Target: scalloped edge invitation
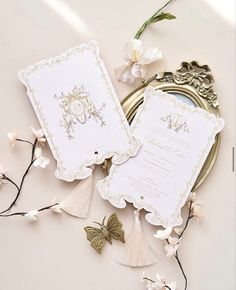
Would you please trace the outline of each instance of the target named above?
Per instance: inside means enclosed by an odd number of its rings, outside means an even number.
[[[135,138],[131,132],[129,126],[103,62],[99,55],[99,48],[97,43],[93,40],[70,49],[56,57],[41,61],[19,72],[19,79],[26,86],[28,95],[49,144],[50,148],[57,163],[56,177],[68,181],[72,181],[76,179],[83,179],[92,174],[92,169],[89,167],[94,164],[101,164],[106,159],[112,157],[113,164],[121,164],[138,152],[140,145],[140,141]]]
[[[105,179],[98,181],[97,186],[102,198],[111,202],[115,207],[122,208],[126,207],[126,202],[131,202],[138,210],[143,208],[148,212],[145,219],[153,225],[161,225],[165,227],[172,227],[182,224],[181,210],[189,195],[196,179],[206,159],[211,148],[215,141],[215,137],[223,128],[224,124],[224,120],[215,116],[202,109],[186,104],[179,100],[173,95],[149,87],[145,90],[144,97],[144,103],[140,106],[131,126],[133,132],[142,142],[141,148],[137,155],[126,163],[119,165],[112,165],[109,174]]]

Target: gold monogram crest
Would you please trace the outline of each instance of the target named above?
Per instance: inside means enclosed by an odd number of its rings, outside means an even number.
[[[167,124],[167,128],[170,129],[174,130],[177,134],[178,133],[182,131],[188,133],[190,132],[190,130],[187,125],[187,123],[180,114],[170,114],[165,116],[164,116],[160,118],[161,121]]]
[[[101,127],[106,125],[102,115],[102,110],[105,106],[104,102],[98,110],[90,98],[89,94],[86,90],[84,84],[80,87],[75,86],[72,91],[66,94],[62,92],[59,96],[55,95],[54,98],[60,101],[60,107],[62,111],[62,118],[60,121],[60,125],[66,129],[67,136],[70,140],[74,138],[75,128],[77,124],[85,124],[91,119],[95,120]]]

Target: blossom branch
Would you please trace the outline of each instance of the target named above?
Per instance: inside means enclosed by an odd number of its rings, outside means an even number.
[[[54,207],[58,206],[61,203],[54,203],[54,204],[47,206],[41,208],[37,210],[32,210],[28,212],[16,212],[8,214],[0,214],[0,217],[6,217],[19,216],[23,216],[27,217],[32,220],[36,220],[36,215],[40,212],[48,210],[53,208]]]
[[[139,39],[142,34],[147,27],[151,24],[165,19],[169,20],[177,18],[175,16],[169,13],[160,13],[164,8],[170,4],[173,0],[170,0],[163,6],[154,14],[147,20],[146,20],[136,33],[134,38],[137,39]]]
[[[185,281],[185,283],[184,290],[186,290],[188,285],[188,280],[182,264],[179,258],[178,252],[178,248],[181,240],[189,225],[190,220],[194,217],[199,218],[200,218],[201,214],[201,209],[199,205],[201,203],[196,201],[196,194],[192,193],[189,198],[188,203],[187,201],[188,211],[187,218],[183,228],[174,228],[175,234],[176,232],[177,237],[172,237],[171,234],[173,230],[173,229],[169,227],[164,230],[160,230],[153,236],[159,239],[167,241],[166,242],[165,250],[166,252],[167,258],[174,257],[176,260],[183,276]]]
[[[37,130],[33,128],[31,128],[32,131],[35,137],[35,141],[33,143],[27,140],[22,139],[18,138],[17,137],[15,132],[10,132],[8,133],[8,137],[12,146],[13,147],[14,147],[16,142],[22,142],[30,144],[32,147],[30,162],[25,171],[21,179],[20,185],[19,186],[10,178],[5,174],[6,170],[1,167],[0,168],[0,186],[3,180],[4,181],[8,181],[16,187],[17,191],[17,193],[14,199],[8,207],[4,210],[0,212],[0,214],[3,214],[11,209],[16,203],[21,193],[25,179],[32,165],[37,166],[41,166],[39,167],[45,168],[49,162],[49,160],[48,159],[43,157],[41,152],[41,148],[36,147],[39,141],[41,144],[46,141],[43,131],[41,129]],[[24,213],[17,213],[17,215],[22,214]]]
[[[11,181],[11,183],[12,183],[16,186],[18,190],[16,196],[10,205],[4,210],[0,212],[0,214],[2,214],[10,210],[16,203],[21,193],[22,188],[24,183],[24,181],[29,171],[35,160],[34,157],[35,150],[37,143],[37,139],[36,139],[32,147],[31,160],[24,174],[23,175],[22,180],[21,178],[20,186],[18,187],[15,182]],[[8,177],[6,176],[5,175],[5,179],[10,181]]]
[[[193,203],[192,199],[189,203],[189,207],[187,219],[184,227],[180,234],[178,234],[178,239],[180,240],[188,227],[190,219],[194,217],[193,210]],[[184,290],[186,290],[187,289],[188,281],[187,277],[184,270],[181,262],[178,255],[178,251],[176,249],[176,253],[175,256],[174,256],[180,268],[182,273],[185,280],[185,286]]]
[[[3,176],[2,179],[8,181],[15,186],[17,190],[19,190],[19,186],[11,179],[4,174],[1,176]]]
[[[150,278],[146,277],[142,277],[141,281],[147,283],[147,289],[151,289],[164,290],[164,288],[170,290],[175,290],[176,288],[176,284],[177,283],[173,282],[167,284],[164,278],[160,277],[158,274],[156,275],[157,281],[154,280]]]
[[[180,261],[178,256],[178,252],[176,251],[175,259],[176,259],[179,266],[184,277],[185,281],[185,285],[184,290],[188,289],[187,288],[188,282],[187,277],[184,270],[182,265]]]
[[[34,144],[31,142],[30,141],[17,138],[16,137],[16,141],[23,142],[23,143],[27,143],[33,146]]]

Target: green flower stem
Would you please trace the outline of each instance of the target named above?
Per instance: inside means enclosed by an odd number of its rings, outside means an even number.
[[[162,18],[160,12],[174,0],[170,0],[163,6],[154,14],[147,20],[144,23],[140,28],[135,35],[134,39],[139,39],[142,34],[147,27],[151,24],[164,19],[173,19],[176,17],[170,14],[169,13],[165,15],[163,14],[164,18],[163,16]]]

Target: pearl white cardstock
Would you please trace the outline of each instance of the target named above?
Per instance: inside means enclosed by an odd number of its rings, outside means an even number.
[[[92,174],[92,169],[89,167],[95,164],[100,164],[107,158],[112,157],[112,163],[119,164],[125,162],[130,157],[135,155],[139,149],[140,143],[132,134],[103,62],[99,55],[99,49],[98,45],[94,40],[90,42],[68,50],[58,56],[37,63],[19,72],[19,79],[26,86],[28,95],[44,132],[54,157],[57,163],[56,177],[68,181],[72,181],[76,179],[84,179]]]
[[[126,201],[133,203],[137,209],[143,208],[147,211],[146,220],[154,225],[161,225],[165,227],[172,227],[182,224],[181,209],[189,195],[196,179],[206,159],[211,148],[215,141],[215,136],[223,129],[224,123],[223,119],[217,117],[200,108],[186,104],[179,100],[173,95],[156,90],[149,86],[144,93],[144,103],[140,106],[131,126],[132,131],[142,142],[142,146],[136,157],[129,159],[129,161],[121,165],[112,165],[109,175],[103,180],[97,182],[97,187],[103,198],[110,201],[115,207],[122,208],[126,207]]]

